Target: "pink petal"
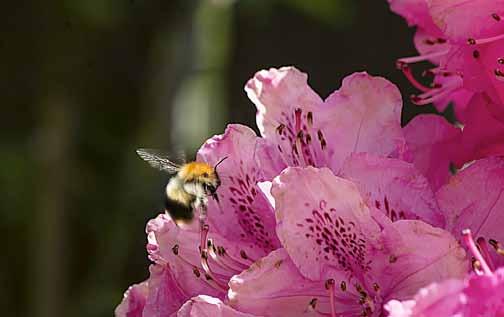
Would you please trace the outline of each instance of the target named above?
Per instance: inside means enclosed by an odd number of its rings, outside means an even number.
[[[402,101],[400,93],[397,87],[384,78],[370,76],[366,72],[352,74],[344,79],[341,88],[330,95],[325,102],[327,107],[332,110],[326,118],[331,129],[327,129],[328,140],[335,150],[331,164],[332,169],[337,172],[346,158],[353,153],[366,152],[379,155],[388,156],[396,151],[397,146],[404,143],[404,138],[400,124]]]
[[[504,155],[504,123],[496,119],[489,110],[493,103],[488,97],[482,94],[477,94],[472,100],[467,112],[467,120],[461,136],[460,148],[458,152],[458,156],[455,161],[458,167],[469,161],[495,155]]]
[[[504,232],[502,229],[504,225],[504,220],[502,216],[502,210],[504,210],[504,158],[493,157],[477,161],[451,178],[449,183],[442,187],[436,194],[440,208],[445,215],[447,224],[446,229],[450,231],[457,237],[461,237],[462,230],[466,229],[470,229],[475,237],[482,237],[486,239],[494,239],[504,243]],[[499,259],[494,252],[490,251],[494,256],[494,260],[504,264],[504,259]]]
[[[327,145],[323,144],[318,134],[323,132],[324,123],[323,100],[307,85],[307,75],[292,67],[283,67],[279,69],[260,70],[246,85],[245,89],[250,99],[257,106],[257,124],[265,140],[259,144],[259,150],[265,152],[259,156],[262,164],[266,166],[266,180],[270,180],[287,166],[300,166],[315,165],[325,166],[327,162]]]
[[[198,249],[200,242],[200,233],[196,231],[183,230],[175,225],[167,214],[160,214],[157,218],[150,220],[147,225],[148,242],[147,247],[150,259],[161,265],[169,265],[171,273],[181,289],[190,297],[199,294],[206,294],[218,297],[226,295],[224,291],[213,286],[212,282],[207,280],[205,272],[201,264],[201,260],[200,253]],[[233,271],[219,265],[213,264],[212,269],[223,284],[226,284],[230,277],[239,271]],[[221,243],[225,240],[219,236],[215,237],[210,235]]]
[[[347,159],[342,170],[342,176],[354,182],[357,186],[368,207],[383,213],[393,221],[404,219],[420,219],[436,226],[444,226],[444,219],[438,208],[435,198],[429,183],[425,177],[411,164],[398,159],[383,158],[364,153],[366,154],[356,154]]]
[[[314,297],[321,294],[325,295],[323,288],[323,282],[312,282],[302,277],[284,249],[278,249],[256,262],[247,270],[233,277],[230,282],[230,290],[228,296],[232,307],[258,315],[269,317],[312,315],[314,312],[310,304]],[[318,299],[317,308],[328,310],[327,303],[327,298],[324,304],[322,299]]]
[[[450,278],[463,278],[468,270],[469,263],[463,249],[449,232],[439,228],[433,227],[421,221],[413,220],[397,221],[383,230],[380,241],[376,245],[382,255],[374,258],[372,264],[374,281],[382,288],[385,299],[406,299],[415,294],[418,289],[436,281],[438,282]]]
[[[132,285],[128,289],[124,294],[122,302],[116,307],[115,312],[115,317],[142,317],[143,310],[146,302],[146,299],[149,293],[148,280],[139,284]]]
[[[143,312],[142,317],[168,317],[178,310],[183,303],[191,296],[183,291],[179,282],[172,273],[168,266],[156,265],[150,265],[149,294]]]
[[[432,316],[441,317],[449,317],[504,316],[504,269],[500,269],[490,275],[479,275],[472,274],[463,280],[452,279],[439,283],[435,283],[419,291],[413,300],[401,302],[394,300],[387,303],[385,307],[389,312],[391,317],[428,317]]]
[[[383,78],[370,76],[365,73],[357,73],[344,78],[341,90],[335,91],[324,103],[307,84],[307,75],[292,67],[284,68],[258,72],[247,84],[245,90],[258,109],[258,125],[265,139],[258,147],[259,157],[266,170],[265,175],[268,181],[288,166],[306,166],[331,167],[336,173],[348,155],[354,152],[369,152],[390,156],[404,141],[400,126],[400,115],[402,104],[400,93],[395,86]],[[379,139],[374,136],[381,135]]]
[[[404,129],[407,145],[414,155],[414,165],[428,178],[433,190],[436,190],[447,181],[450,175],[450,163],[456,160],[456,154],[460,143],[460,130],[447,122],[443,117],[431,114],[427,115],[419,115],[409,122]]]
[[[489,37],[498,35],[504,33],[504,25],[491,16],[495,13],[504,19],[504,0],[495,0],[491,1],[481,0],[427,0],[429,11],[436,25],[440,28],[442,32],[453,40],[465,43],[470,38],[477,39],[481,37]]]
[[[462,281],[454,279],[455,280],[448,280],[439,284],[435,283],[430,285],[427,287],[420,290],[414,298],[415,299],[402,302],[395,300],[390,301],[385,305],[385,309],[390,313],[389,317],[427,317],[432,316],[443,317],[454,316],[454,313],[459,309],[462,299],[461,291],[462,292],[464,285]]]
[[[272,191],[276,203],[277,233],[284,247],[291,257],[303,276],[313,280],[325,280],[347,270],[359,275],[365,270],[369,260],[365,245],[370,241],[374,241],[379,234],[380,228],[372,219],[369,211],[361,197],[359,191],[355,185],[349,181],[335,176],[328,168],[318,169],[309,168],[288,168],[274,180]]]
[[[207,141],[198,152],[198,160],[214,165],[222,158],[227,157],[218,167],[218,171],[222,184],[218,190],[220,206],[214,202],[210,202],[208,213],[208,221],[210,225],[210,232],[215,232],[245,249],[248,255],[253,258],[259,258],[265,255],[280,245],[275,233],[276,222],[272,207],[256,183],[262,178],[262,171],[256,160],[255,153],[258,138],[253,130],[243,125],[234,124],[228,126],[224,134],[216,136]]]
[[[185,303],[177,313],[177,317],[252,317],[257,316],[237,311],[223,303],[220,299],[211,297],[209,296],[201,295],[191,299]]]
[[[440,35],[440,32],[433,22],[429,12],[426,0],[388,0],[390,7],[392,11],[406,19],[406,20],[410,26],[418,26],[429,31],[430,33]]]

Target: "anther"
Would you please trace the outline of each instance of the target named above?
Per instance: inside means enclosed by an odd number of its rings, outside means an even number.
[[[172,251],[174,255],[178,255],[179,251],[179,245],[177,244],[172,247]]]
[[[504,58],[500,57],[502,58],[498,58],[497,61],[499,64],[504,64]]]
[[[248,259],[248,257],[245,251],[244,250],[240,250],[240,256],[244,259]]]
[[[309,306],[312,307],[314,309],[315,309],[317,304],[318,300],[317,298],[314,298],[310,301]]]
[[[281,124],[277,126],[276,131],[280,136],[283,132],[285,128],[285,126],[282,122]]]
[[[442,38],[438,38],[437,41],[439,44],[443,44],[447,42],[447,40]]]
[[[333,279],[327,279],[325,283],[325,287],[329,292],[330,301],[331,311],[331,317],[336,317],[335,304],[334,296],[334,292],[335,280]]]
[[[480,57],[480,54],[478,50],[474,50],[473,52],[473,56],[476,60],[477,59]]]
[[[476,40],[472,38],[468,38],[467,41],[468,44],[471,45],[476,45]]]
[[[312,112],[308,112],[307,115],[307,121],[309,126],[311,127],[313,124],[313,114]]]
[[[344,293],[347,289],[347,285],[345,281],[342,281],[340,284],[340,288]]]
[[[436,44],[436,42],[430,39],[425,39],[424,42],[426,45],[432,45]]]
[[[494,20],[499,21],[501,20],[501,17],[496,13],[494,13],[491,15]]]
[[[373,288],[375,292],[379,292],[380,288],[378,284],[377,283],[373,283]]]
[[[494,72],[495,76],[500,77],[504,77],[504,73],[499,69],[495,69]]]
[[[193,270],[194,275],[199,278],[201,274],[198,268],[196,267],[194,267]]]
[[[397,260],[397,256],[393,255],[390,255],[389,258],[389,263],[395,263]]]

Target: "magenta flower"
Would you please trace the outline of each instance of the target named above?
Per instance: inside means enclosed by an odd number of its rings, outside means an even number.
[[[333,175],[329,169],[302,168],[288,168],[275,179],[272,190],[276,205],[277,233],[285,250],[277,250],[241,274],[231,278],[229,296],[231,305],[243,311],[266,316],[300,316],[314,313],[350,316],[380,316],[382,304],[390,299],[403,299],[413,295],[418,288],[425,286],[431,281],[440,281],[447,278],[462,277],[469,267],[463,250],[448,232],[433,227],[421,221],[409,220],[400,220],[382,227],[373,217],[363,200],[357,187],[351,182]]]
[[[397,155],[398,148],[405,144],[400,124],[400,119],[402,104],[401,96],[397,87],[382,77],[372,77],[365,73],[356,73],[345,78],[340,89],[332,93],[326,100],[322,100],[307,84],[307,75],[292,67],[284,67],[279,69],[264,70],[257,73],[247,84],[245,89],[249,97],[255,104],[258,110],[257,123],[263,137],[260,144],[260,154],[258,155],[265,178],[269,181],[288,166],[306,166],[329,167],[337,174],[346,158],[353,153],[366,152],[384,156]]]
[[[239,125],[230,125],[224,134],[210,139],[201,147],[197,158],[213,164],[224,156],[230,157],[219,166],[219,174],[222,180],[222,184],[218,191],[220,206],[214,202],[208,206],[208,251],[203,254],[198,249],[200,242],[200,233],[198,229],[178,227],[166,214],[162,214],[149,222],[147,226],[149,258],[157,264],[151,267],[151,275],[147,283],[149,291],[142,293],[146,303],[143,312],[143,317],[160,317],[169,316],[180,308],[182,304],[192,297],[202,294],[224,299],[227,291],[229,279],[248,267],[252,263],[281,245],[275,233],[275,221],[273,209],[257,185],[257,179],[261,177],[261,170],[256,163],[254,154],[257,138],[252,129]],[[141,301],[126,295],[117,316],[131,316],[119,313],[133,309],[141,312]],[[131,300],[136,304],[130,305]]]
[[[423,286],[448,278],[461,278],[469,266],[464,252],[449,232],[431,226],[445,227],[445,222],[432,189],[440,186],[448,179],[444,173],[439,180],[436,171],[447,170],[452,157],[450,151],[435,154],[445,141],[460,134],[434,119],[422,121],[420,126],[434,128],[428,138],[400,126],[401,97],[396,87],[385,79],[358,72],[344,79],[342,87],[324,101],[307,86],[307,76],[293,67],[258,72],[247,84],[246,91],[258,108],[258,123],[262,136],[258,138],[250,128],[230,124],[223,135],[213,137],[202,146],[196,159],[214,164],[224,157],[229,157],[218,167],[222,183],[217,192],[219,202],[210,201],[208,208],[208,229],[180,228],[164,213],[147,224],[149,258],[153,261],[149,279],[138,286],[133,286],[115,312],[117,317],[164,317],[179,314],[183,316],[208,316],[204,308],[216,314],[243,316],[250,313],[259,316],[293,316],[342,313],[349,316],[357,314],[380,315],[383,302],[393,299],[406,299]],[[271,194],[266,185],[275,178]]]
[[[288,166],[305,166],[330,167],[335,174],[351,179],[358,184],[368,205],[374,212],[378,210],[394,221],[400,219],[421,219],[435,225],[443,225],[444,221],[438,210],[431,187],[422,175],[410,164],[393,158],[403,158],[406,151],[406,144],[400,124],[400,116],[402,101],[398,89],[391,83],[383,78],[370,76],[365,73],[356,73],[345,78],[340,89],[334,92],[324,101],[307,85],[307,75],[292,67],[259,71],[247,84],[245,89],[258,110],[257,120],[263,138],[259,140],[257,155],[266,180],[270,180]],[[357,153],[369,153],[366,157]],[[383,173],[384,169],[388,169],[388,173]]]
[[[504,16],[504,0],[489,1],[479,0],[468,1],[462,0],[389,0],[392,10],[405,18],[409,24],[419,26],[414,42],[421,56],[398,59],[399,65],[412,84],[423,93],[414,97],[413,101],[420,105],[433,102],[441,112],[450,100],[455,103],[455,110],[459,120],[465,121],[466,117],[465,111],[471,98],[474,93],[485,92],[500,107],[494,110],[504,119],[504,69],[502,69],[504,48],[504,25],[501,21]],[[426,87],[419,83],[413,76],[409,65],[413,63],[427,60],[438,65],[425,73],[434,75],[433,87]]]
[[[470,231],[468,230],[464,232],[464,237],[473,253],[485,269],[483,274],[471,274],[464,279],[450,279],[440,283],[434,283],[425,288],[421,289],[412,300],[403,301],[393,300],[389,302],[385,305],[385,309],[390,313],[389,317],[425,317],[429,316],[448,317],[504,316],[504,268],[499,269],[494,272],[487,267],[482,255],[477,248],[472,238]]]

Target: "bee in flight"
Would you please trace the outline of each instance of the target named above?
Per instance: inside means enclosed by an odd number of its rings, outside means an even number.
[[[181,164],[174,163],[165,156],[156,150],[143,148],[136,151],[139,156],[153,167],[172,175],[166,187],[164,196],[166,210],[177,224],[184,224],[191,223],[194,218],[195,209],[199,209],[200,213],[200,224],[203,225],[205,221],[208,201],[209,196],[218,202],[217,190],[222,183],[217,172],[217,166],[228,157],[224,157],[213,166],[203,162],[192,162]]]

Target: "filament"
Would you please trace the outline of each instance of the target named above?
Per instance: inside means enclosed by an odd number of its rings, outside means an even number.
[[[492,270],[491,272],[490,268],[480,252],[477,247],[472,236],[471,231],[470,229],[466,229],[462,231],[463,239],[466,245],[470,251],[479,263],[484,274],[488,275],[492,275]]]
[[[493,271],[495,268],[494,264],[492,260],[488,249],[488,245],[486,241],[483,237],[479,237],[476,241],[477,244],[482,254],[482,255],[486,260],[491,271]]]

